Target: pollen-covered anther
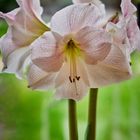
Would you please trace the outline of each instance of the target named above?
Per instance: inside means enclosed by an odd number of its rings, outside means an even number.
[[[69,76],[69,80],[72,84],[73,82],[71,76]]]
[[[79,76],[75,76],[73,79],[70,75],[69,77],[69,80],[71,83],[75,83],[77,79],[77,81],[79,81],[81,77]]]
[[[80,79],[80,76],[76,76],[76,78],[79,82]]]

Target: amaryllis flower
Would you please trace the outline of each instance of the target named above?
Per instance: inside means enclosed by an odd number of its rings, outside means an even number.
[[[119,23],[114,24],[112,23],[110,24],[109,22],[108,27],[108,29],[113,32],[118,34],[118,36],[119,36],[124,39],[124,44],[127,44],[125,48],[126,48],[127,55],[130,57],[130,55],[133,51],[137,49],[140,50],[140,31],[137,23],[136,12],[137,11],[136,7],[132,4],[131,0],[122,0],[121,5],[122,16],[118,22]],[[119,34],[120,32],[121,34]],[[120,31],[121,29],[121,32]]]
[[[0,47],[2,52],[4,65],[4,71],[13,73],[17,73],[17,75],[21,77],[22,70],[24,63],[26,59],[30,54],[30,50],[29,45],[37,38],[49,29],[41,19],[42,9],[40,6],[40,1],[38,0],[17,0],[17,4],[18,3],[20,7],[16,9],[11,12],[4,14],[5,13],[0,13],[0,17],[4,18],[7,22],[9,26],[9,28],[6,34],[1,38],[0,43]]]
[[[59,98],[65,98],[77,100],[81,99],[87,92],[88,88],[97,88],[117,82],[124,80],[129,79],[131,75],[131,70],[127,56],[123,51],[118,45],[123,45],[123,42],[116,43],[113,38],[113,36],[102,27],[102,29],[99,25],[100,21],[103,18],[104,8],[99,5],[92,3],[76,3],[78,4],[71,5],[59,11],[52,17],[51,22],[51,31],[45,33],[40,37],[33,42],[31,46],[32,48],[31,55],[33,64],[31,64],[30,69],[28,74],[29,82],[29,87],[36,89],[43,89],[56,88],[56,96]]]
[[[137,9],[136,8],[131,2],[131,0],[122,0],[121,7],[123,16],[122,20],[124,20],[124,26],[126,25],[127,36],[131,47],[130,52],[130,53],[134,51],[136,49],[140,50],[140,32],[137,22],[136,13]]]

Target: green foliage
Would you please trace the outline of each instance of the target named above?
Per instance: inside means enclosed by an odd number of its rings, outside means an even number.
[[[0,19],[0,38],[6,31],[8,26],[7,25],[4,21]]]
[[[139,3],[140,3],[140,0],[133,0],[136,4]]]

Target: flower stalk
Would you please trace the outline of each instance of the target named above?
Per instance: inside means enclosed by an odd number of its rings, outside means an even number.
[[[69,104],[68,102],[69,110],[69,140],[78,140],[78,135],[77,122],[76,107],[76,101],[75,101],[71,99],[68,100]]]
[[[90,90],[89,103],[88,118],[88,124],[87,129],[86,140],[96,140],[96,115],[97,101],[97,97],[98,89],[96,88],[91,88]]]

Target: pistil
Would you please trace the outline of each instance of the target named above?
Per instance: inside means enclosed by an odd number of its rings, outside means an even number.
[[[66,51],[68,62],[70,66],[70,74],[69,79],[70,83],[73,83],[75,87],[76,93],[78,95],[77,87],[77,83],[80,79],[80,76],[78,76],[77,71],[77,64],[76,60],[78,56],[79,58],[79,53],[80,51],[75,42],[71,39],[70,39],[67,44],[66,47]]]

